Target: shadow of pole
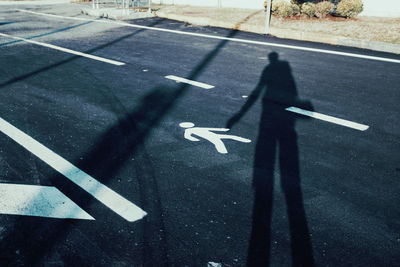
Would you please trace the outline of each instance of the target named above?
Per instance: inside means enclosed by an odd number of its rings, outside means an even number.
[[[90,21],[86,22],[70,26],[62,28],[48,32],[37,35],[32,36],[28,37],[25,37],[25,39],[29,40],[42,37],[51,35],[53,34],[62,32],[77,28],[93,23],[95,21]],[[6,42],[4,43],[0,43],[0,47],[8,45],[17,43],[24,42],[23,40],[15,40],[13,41]],[[2,25],[1,22],[0,25]]]
[[[168,266],[167,247],[165,235],[165,231],[160,235],[155,235],[165,228],[162,216],[162,205],[158,196],[153,206],[146,201],[148,194],[157,194],[158,190],[157,182],[152,172],[151,165],[144,148],[145,139],[157,125],[173,108],[175,104],[187,91],[190,85],[181,83],[178,87],[157,86],[144,96],[138,106],[132,111],[122,115],[117,123],[102,135],[92,149],[83,155],[84,161],[77,160],[79,167],[106,185],[110,180],[133,155],[144,161],[136,164],[136,168],[144,175],[145,179],[137,177],[143,203],[139,204],[144,209],[160,213],[153,215],[153,226],[149,223],[143,222],[142,252],[141,259],[145,266],[153,265],[156,261],[158,266]],[[17,217],[12,228],[2,239],[0,246],[0,260],[4,263],[28,265],[29,266],[40,265],[45,256],[58,245],[67,242],[68,234],[76,227],[87,222],[68,220],[54,220],[30,217]],[[118,217],[109,210],[97,211],[91,208],[92,204],[97,201],[93,197],[71,182],[60,175],[51,178],[52,183],[73,201],[96,218]],[[188,74],[188,79],[196,79],[207,67],[229,40],[223,40]],[[42,72],[65,64],[80,57],[76,56],[9,80],[0,84],[0,88],[36,75]],[[94,256],[90,259],[86,259],[65,255],[64,263],[72,265],[100,265],[103,260]],[[144,30],[143,29],[119,38],[109,43],[97,47],[85,52],[90,53],[118,42],[135,35]],[[102,225],[112,234],[114,230],[112,225]],[[234,29],[226,37],[233,37],[238,32]],[[104,247],[109,246],[113,247],[113,244],[98,244]],[[138,156],[138,150],[142,153]],[[14,251],[19,251],[18,255]],[[120,218],[120,222],[124,221]]]
[[[297,142],[297,135],[295,129],[295,121],[300,117],[285,110],[288,106],[302,107],[312,111],[311,103],[304,101],[299,101],[296,87],[289,63],[278,59],[278,53],[272,52],[269,56],[270,64],[266,66],[258,84],[240,111],[228,121],[227,128],[232,127],[240,119],[262,94],[262,111],[259,126],[259,132],[255,152],[253,170],[253,181],[254,195],[252,229],[249,243],[248,252],[247,266],[270,266],[271,238],[271,224],[274,187],[274,168],[277,157],[281,176],[280,184],[285,196],[290,231],[292,260],[292,266],[314,266],[312,248],[302,196],[299,166],[299,154]]]
[[[65,64],[80,58],[82,57],[77,55],[58,62],[38,69],[33,71],[8,80],[2,83],[0,83],[0,88],[7,86],[12,84],[29,78],[39,74],[46,71],[59,67]],[[105,44],[96,47],[88,50],[82,53],[84,53],[89,54],[97,51],[117,43],[147,30],[143,29],[140,29],[130,34],[125,35]],[[159,22],[159,21],[157,21],[150,26],[156,26]]]

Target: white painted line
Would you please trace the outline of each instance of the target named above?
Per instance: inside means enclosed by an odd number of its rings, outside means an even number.
[[[92,55],[77,51],[66,48],[61,47],[54,45],[49,44],[28,39],[20,37],[10,35],[2,33],[0,33],[0,36],[7,37],[13,39],[20,40],[37,45],[53,49],[67,53],[76,55],[84,57],[103,62],[119,66],[124,65],[125,65],[125,63],[113,60],[108,59],[101,57]]]
[[[321,120],[329,122],[340,125],[358,130],[363,131],[368,130],[369,126],[338,118],[330,116],[315,112],[301,109],[296,107],[289,107],[285,110],[289,111],[303,115]]]
[[[25,133],[21,131],[0,117],[0,131],[7,135],[16,142],[35,155],[64,176],[90,194],[106,206],[128,221],[132,222],[143,218],[147,213],[137,206],[109,188],[105,185],[101,183],[91,176],[78,168]]]
[[[17,9],[18,11],[32,14],[52,17],[64,19],[91,21],[102,23],[109,23],[123,26],[156,31],[166,32],[184,35],[194,36],[212,39],[222,40],[226,40],[234,42],[246,43],[273,47],[277,47],[298,50],[320,53],[337,55],[342,56],[358,58],[379,61],[395,63],[400,64],[400,60],[388,58],[380,57],[351,53],[342,52],[330,50],[322,49],[318,49],[299,46],[288,45],[265,42],[258,41],[244,40],[246,39],[233,38],[203,34],[166,29],[154,27],[138,25],[115,21],[105,20],[99,20],[83,18],[71,17],[55,15],[43,13],[20,9]]]
[[[180,82],[188,84],[199,87],[206,89],[211,89],[215,87],[216,86],[214,86],[207,84],[191,80],[176,76],[172,75],[169,75],[164,77],[171,80],[175,80],[176,82]]]
[[[47,186],[12,184],[0,184],[0,214],[6,214],[19,215],[34,216],[65,219],[75,219],[94,220],[94,218],[84,211],[55,187]]]

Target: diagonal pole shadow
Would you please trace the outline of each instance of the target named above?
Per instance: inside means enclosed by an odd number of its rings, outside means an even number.
[[[61,28],[48,32],[32,36],[26,37],[24,38],[28,40],[29,40],[42,37],[51,35],[57,33],[64,32],[69,30],[74,29],[93,23],[95,21],[88,21],[82,23],[66,27]],[[0,43],[0,47],[17,43],[24,42],[23,40],[16,40],[12,41],[3,43]],[[1,22],[0,25],[2,25]]]
[[[82,57],[77,55],[49,65],[27,73],[13,78],[6,81],[2,83],[0,83],[0,88],[10,85],[19,81],[27,79],[31,77],[33,77],[43,72],[56,68],[73,61]],[[98,46],[83,52],[83,53],[90,54],[120,42],[124,40],[139,34],[142,32],[146,31],[146,29],[139,29],[141,30],[137,30],[132,33],[122,36],[112,41]],[[155,22],[150,26],[155,26],[161,22],[163,20],[159,20]]]
[[[124,114],[117,114],[120,118],[117,123],[100,136],[97,143],[93,145],[92,149],[83,155],[84,161],[79,162],[78,166],[105,184],[109,183],[111,178],[134,156],[142,161],[135,166],[139,170],[137,180],[140,190],[141,208],[154,212],[152,223],[146,223],[146,217],[141,223],[135,224],[142,227],[142,238],[141,260],[145,266],[154,265],[155,261],[160,266],[168,266],[168,247],[162,213],[163,209],[161,201],[158,195],[158,187],[149,158],[146,154],[144,147],[144,143],[148,135],[173,108],[178,100],[182,98],[189,89],[189,84],[181,84],[176,87],[156,86],[149,93],[145,94],[137,107],[133,110]],[[82,226],[85,222],[80,221],[40,219],[32,218],[16,218],[13,227],[2,240],[0,246],[0,260],[11,264],[21,262],[28,266],[40,265],[49,252],[68,241],[68,234],[78,226]],[[51,180],[53,184],[81,207],[86,210],[96,218],[119,217],[103,207],[100,212],[92,208],[96,200],[78,187],[59,175],[55,175]],[[223,40],[196,65],[187,78],[195,80],[209,65],[229,40]],[[0,84],[0,88],[34,76],[40,73],[63,65],[79,57],[75,56],[68,59],[9,80]],[[91,265],[101,263],[101,259],[94,258],[88,259],[77,258],[70,263]],[[112,42],[100,46],[85,52],[89,53],[116,43],[145,30],[144,29],[117,39]],[[148,201],[149,194],[155,194],[156,201],[152,202]],[[232,37],[237,34],[238,30],[232,30],[226,37]],[[103,224],[104,228],[113,231],[112,226]],[[103,251],[109,249],[109,245],[102,244]],[[15,255],[15,251],[19,251],[19,255]],[[98,234],[91,231],[91,235]],[[123,219],[119,219],[121,224]]]

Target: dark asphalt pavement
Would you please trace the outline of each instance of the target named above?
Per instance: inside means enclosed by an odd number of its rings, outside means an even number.
[[[14,7],[2,6],[0,12],[0,32],[127,63],[121,67],[0,35],[0,117],[16,127],[147,212],[147,216],[135,222],[127,221],[4,134],[0,133],[0,183],[55,186],[96,220],[66,219],[0,214],[0,266],[207,266],[207,262],[219,262],[226,266],[396,266],[400,260],[400,125],[398,121],[400,113],[400,64],[352,57],[230,41],[126,27],[116,24],[71,20],[19,12]],[[151,18],[130,22],[137,24],[174,30],[375,56],[400,60],[400,56],[350,48],[270,38],[259,35],[208,27],[199,27],[165,19]],[[223,139],[228,154],[220,154],[212,143],[201,138],[196,142],[185,139],[181,122],[193,122],[197,127],[224,128],[236,113],[235,123],[227,134],[250,139],[251,143]],[[293,114],[283,109],[288,106],[295,106],[370,126],[368,130],[360,131],[328,122]],[[74,4],[19,8],[71,17],[85,18]],[[165,79],[168,74],[216,86],[210,90]],[[273,51],[278,55],[276,65],[267,58]],[[0,210],[9,204],[1,202]]]

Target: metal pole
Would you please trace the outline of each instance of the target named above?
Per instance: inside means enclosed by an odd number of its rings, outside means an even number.
[[[266,20],[265,31],[266,35],[268,35],[270,30],[270,24],[271,8],[271,4],[272,0],[267,0],[267,5],[266,16]]]
[[[148,0],[148,13],[151,14],[151,0]]]

